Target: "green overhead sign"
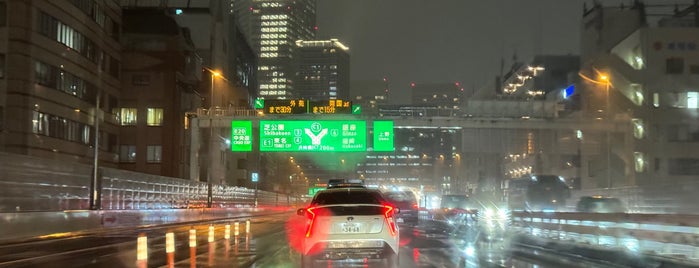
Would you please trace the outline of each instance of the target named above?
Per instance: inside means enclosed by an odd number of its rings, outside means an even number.
[[[321,152],[355,152],[366,151],[366,122],[357,120],[353,121],[310,120],[298,121],[270,121],[260,120],[260,151]]]
[[[231,139],[230,143],[231,147],[231,151],[247,152],[252,151],[252,121],[232,121],[231,126]]]
[[[373,121],[373,137],[374,151],[394,151],[394,126],[393,121]]]

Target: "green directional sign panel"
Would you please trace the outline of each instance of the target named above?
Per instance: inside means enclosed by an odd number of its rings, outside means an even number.
[[[231,126],[231,151],[247,152],[252,151],[252,121],[232,121]]]
[[[373,139],[374,151],[394,151],[394,125],[393,121],[373,121]]]
[[[353,114],[357,115],[361,114],[362,108],[361,110],[361,105],[359,104],[353,104],[351,110],[351,114]]]
[[[254,104],[254,109],[264,109],[264,99],[257,98],[259,99],[255,99]]]
[[[313,152],[351,152],[366,151],[366,122],[358,120],[346,121],[324,120],[301,120],[297,121],[269,120],[260,120],[260,151]]]

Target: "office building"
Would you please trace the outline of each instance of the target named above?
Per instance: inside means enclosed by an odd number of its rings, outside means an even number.
[[[111,112],[113,108],[117,108],[120,94],[120,70],[121,60],[120,47],[121,11],[116,1],[69,0],[44,1],[38,0],[0,1],[0,67],[0,147],[1,151],[85,163],[93,163],[96,136],[99,136],[99,158],[104,166],[116,166],[117,161],[118,123],[120,118]]]
[[[231,0],[231,7],[244,35],[248,38],[248,42],[258,55],[258,71],[257,75],[259,88],[258,95],[263,98],[270,99],[282,99],[294,97],[296,86],[293,82],[295,77],[295,63],[293,58],[297,49],[296,40],[315,40],[316,24],[316,0]]]
[[[300,40],[296,40],[296,53],[295,60],[296,71],[295,78],[296,96],[301,99],[318,100],[327,100],[332,99],[349,100],[350,72],[349,48],[345,46],[335,38],[328,40],[312,40],[314,41]]]

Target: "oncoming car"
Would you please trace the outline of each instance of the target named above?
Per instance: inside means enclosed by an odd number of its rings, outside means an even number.
[[[317,193],[308,207],[298,210],[296,214],[307,217],[302,244],[302,267],[313,267],[318,262],[327,265],[326,261],[361,262],[386,262],[382,267],[397,267],[399,250],[399,232],[394,215],[400,211],[391,205],[378,190],[354,187],[348,188],[326,189]]]
[[[464,223],[471,222],[477,217],[478,210],[467,195],[459,195],[453,194],[451,195],[443,195],[440,204],[440,210],[438,210],[435,216],[436,219],[443,219],[450,223]]]

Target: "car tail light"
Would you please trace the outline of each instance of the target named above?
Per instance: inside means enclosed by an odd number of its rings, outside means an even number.
[[[417,203],[413,203],[412,206],[413,209],[418,209],[418,207]]]
[[[315,218],[316,214],[312,211],[316,208],[311,207],[306,209],[307,224],[306,225],[306,234],[305,234],[307,238],[311,236],[311,234]]]
[[[392,236],[395,236],[397,231],[396,229],[396,225],[393,218],[394,209],[392,206],[386,205],[384,207],[384,213],[387,225],[389,226],[389,230]]]

